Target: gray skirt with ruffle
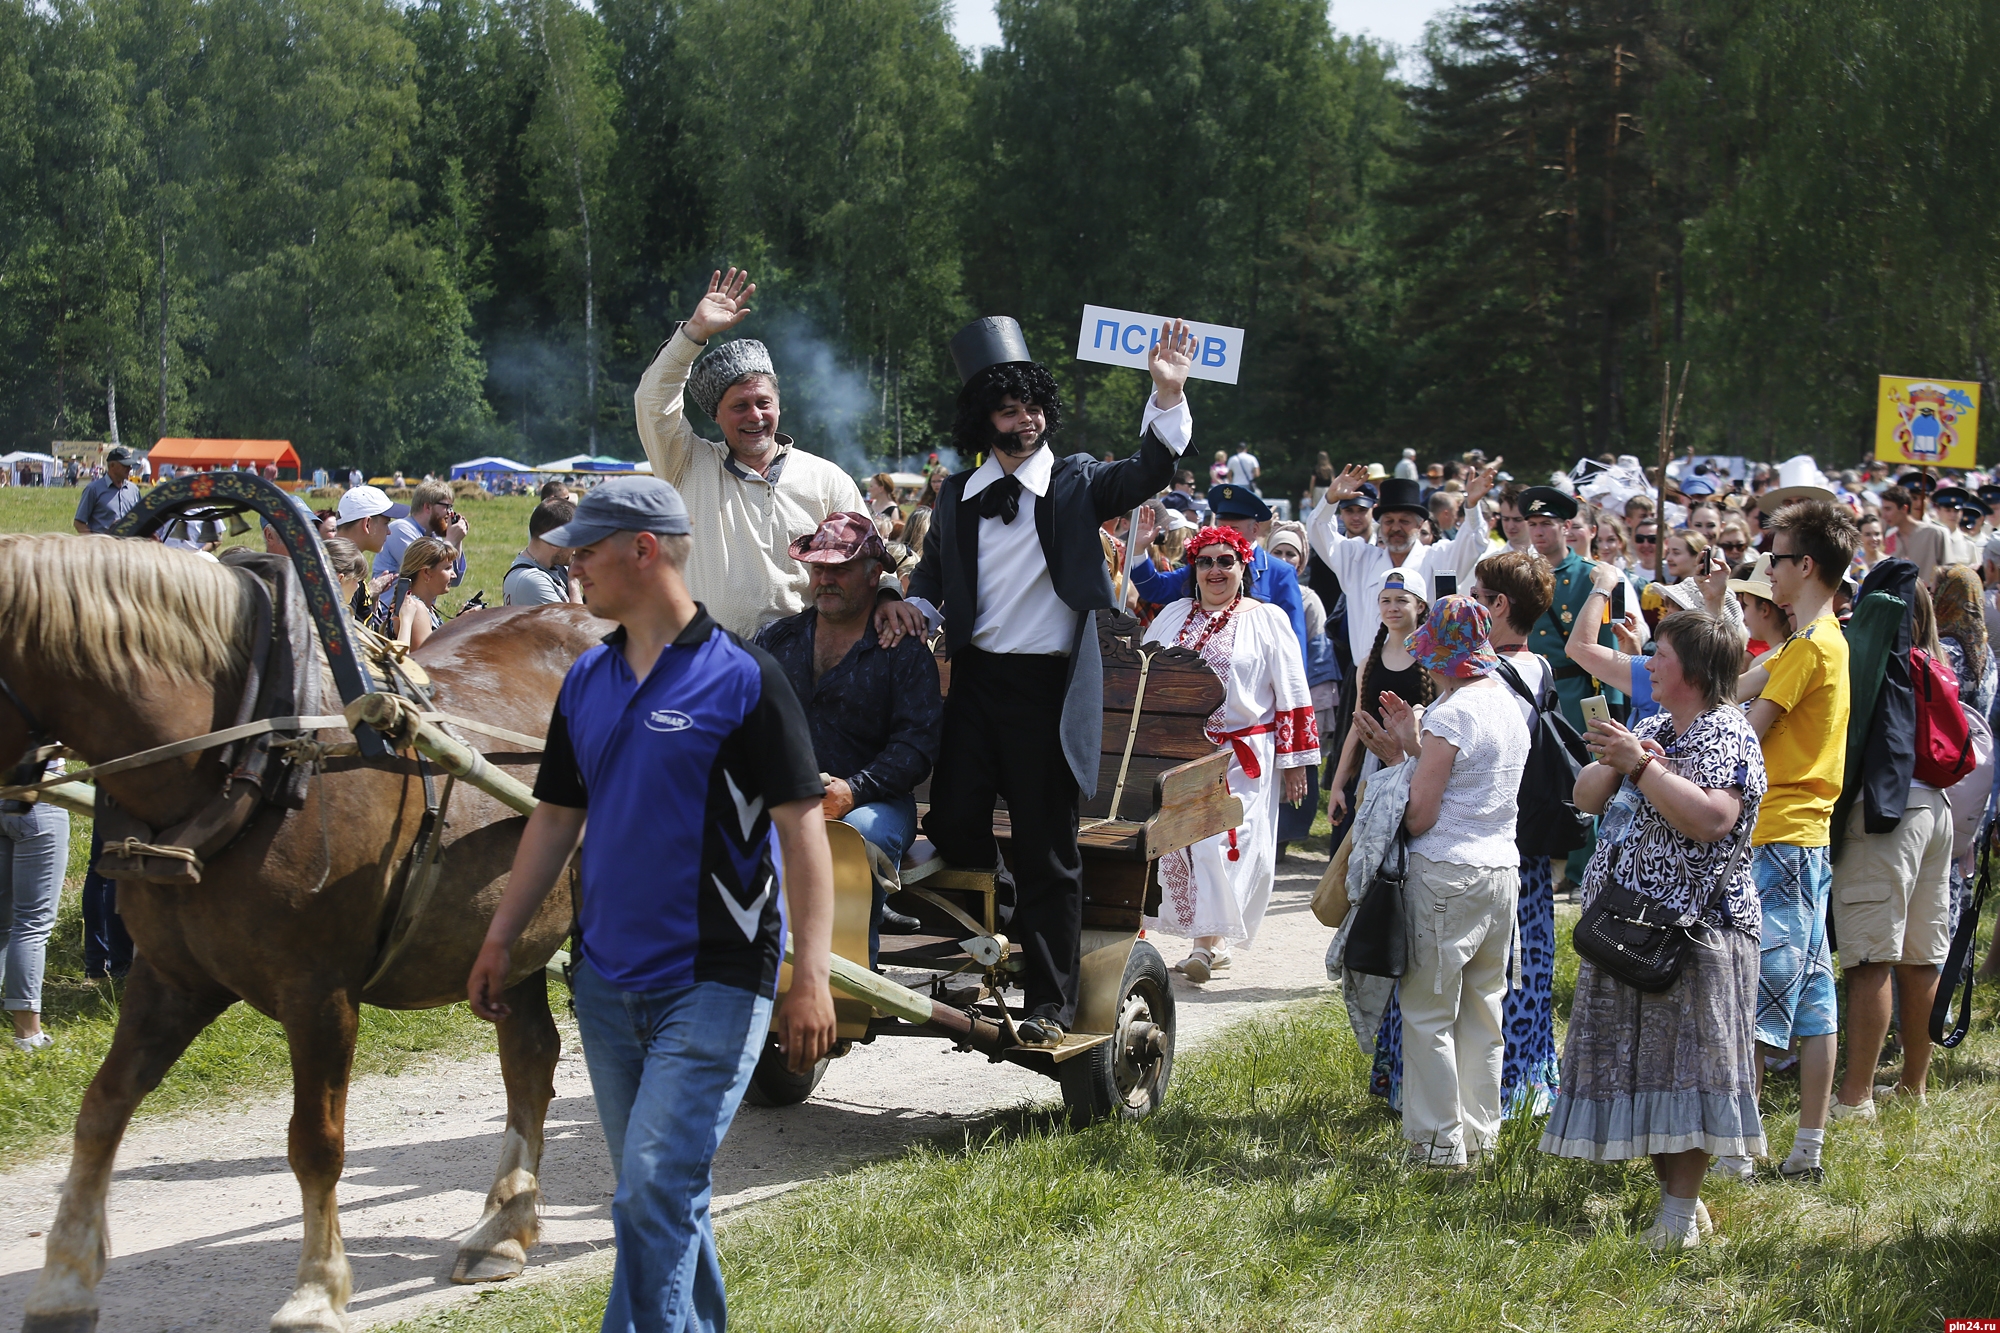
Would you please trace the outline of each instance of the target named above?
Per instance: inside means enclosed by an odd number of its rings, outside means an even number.
[[[1582,960],[1561,1063],[1561,1088],[1540,1145],[1544,1153],[1599,1161],[1615,1161],[1700,1148],[1713,1155],[1755,1156],[1766,1152],[1755,1085],[1755,1013],[1759,979],[1758,940],[1731,928],[1701,932],[1707,947],[1694,947],[1681,975],[1666,993],[1644,994]]]

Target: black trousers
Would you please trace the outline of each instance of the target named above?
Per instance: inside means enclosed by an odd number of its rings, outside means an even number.
[[[944,708],[940,749],[923,829],[947,862],[966,868],[999,867],[1003,882],[1008,877],[991,830],[996,797],[1006,800],[1011,822],[1011,874],[1016,906],[1005,933],[1022,947],[1028,966],[1023,982],[1028,1015],[1052,1017],[1067,1029],[1074,1024],[1080,959],[1081,860],[1078,848],[1079,789],[1060,745],[1060,723],[1068,662],[1064,657],[989,654],[968,646],[953,655],[950,690]]]

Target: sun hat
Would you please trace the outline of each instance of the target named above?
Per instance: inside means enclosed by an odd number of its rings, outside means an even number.
[[[866,515],[845,510],[831,514],[812,532],[795,539],[787,548],[793,558],[804,563],[840,564],[864,556],[872,557],[885,565],[891,563],[887,547],[873,523]]]
[[[583,495],[569,522],[544,534],[542,540],[552,546],[568,548],[588,547],[620,531],[647,532],[663,535],[687,535],[691,530],[688,512],[680,493],[669,483],[649,476],[617,477],[600,483]]]
[[[704,413],[712,419],[723,395],[729,387],[746,376],[754,374],[769,375],[775,380],[776,373],[767,348],[762,342],[752,339],[737,339],[715,347],[695,363],[688,376],[687,391]]]
[[[1186,513],[1176,508],[1168,508],[1163,530],[1170,532],[1175,531],[1185,531],[1192,532],[1197,529],[1197,525],[1188,517]]]
[[[1377,462],[1372,462],[1367,465],[1367,480],[1379,482],[1385,479],[1389,476],[1388,470],[1381,464]]]
[[[1439,600],[1431,609],[1424,623],[1411,635],[1406,648],[1423,667],[1456,678],[1469,679],[1487,675],[1496,668],[1500,660],[1490,643],[1491,614],[1472,598],[1454,595]]]
[[[363,485],[347,490],[342,496],[337,507],[336,524],[342,526],[363,519],[388,513],[392,507],[390,500],[380,488]]]
[[[1759,554],[1747,579],[1730,578],[1727,583],[1729,593],[1746,593],[1776,604],[1776,597],[1769,573],[1773,563],[1772,553]]]
[[[1778,484],[1760,496],[1760,507],[1774,513],[1785,504],[1803,500],[1835,501],[1836,496],[1813,458],[1808,455],[1797,455],[1780,463],[1777,470]]]

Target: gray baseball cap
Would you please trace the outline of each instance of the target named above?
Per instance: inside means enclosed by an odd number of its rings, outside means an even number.
[[[591,545],[618,532],[648,532],[664,535],[685,535],[691,531],[687,508],[679,492],[672,485],[653,477],[634,476],[611,479],[596,485],[582,496],[569,523],[542,534],[542,540],[552,546],[571,548]]]

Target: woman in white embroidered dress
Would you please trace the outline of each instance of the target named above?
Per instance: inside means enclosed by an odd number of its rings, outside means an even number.
[[[1226,782],[1244,808],[1241,826],[1159,859],[1162,896],[1159,917],[1146,919],[1146,927],[1193,940],[1194,948],[1176,969],[1198,984],[1230,965],[1232,944],[1253,941],[1269,903],[1274,877],[1280,799],[1296,804],[1307,794],[1307,772],[1319,763],[1318,732],[1298,639],[1283,611],[1242,591],[1253,552],[1248,540],[1230,528],[1208,527],[1198,532],[1185,548],[1195,575],[1197,597],[1172,602],[1159,613],[1148,631],[1148,643],[1188,648],[1201,654],[1225,685],[1225,700],[1207,722],[1208,738],[1234,751]]]

